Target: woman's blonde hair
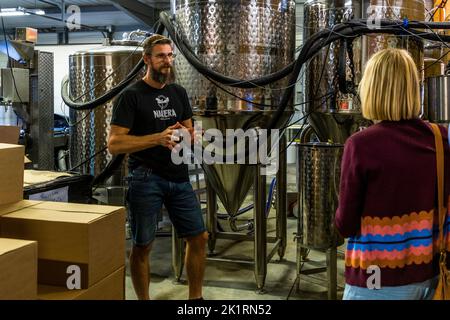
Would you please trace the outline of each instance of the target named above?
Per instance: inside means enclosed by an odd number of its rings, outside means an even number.
[[[359,86],[359,91],[362,104],[362,113],[365,118],[371,120],[385,120],[396,121],[417,118],[421,109],[419,79],[417,68],[413,60],[407,51],[400,49],[385,49],[375,54],[367,63],[364,74]]]

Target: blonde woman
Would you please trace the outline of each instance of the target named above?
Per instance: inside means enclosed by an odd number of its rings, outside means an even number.
[[[437,233],[433,231],[433,223],[437,223],[437,217],[434,213],[436,192],[436,173],[434,135],[428,124],[420,119],[420,92],[418,72],[414,62],[406,50],[387,49],[377,53],[368,61],[360,87],[363,116],[378,123],[363,131],[352,135],[345,144],[341,175],[339,205],[336,214],[336,227],[343,236],[349,238],[345,258],[345,285],[344,299],[429,299],[433,296],[438,270],[433,257],[436,253],[433,243]],[[445,168],[450,168],[450,152],[445,128],[441,127],[445,151]],[[445,195],[448,200],[450,170],[445,171]],[[447,216],[447,231],[449,223]]]

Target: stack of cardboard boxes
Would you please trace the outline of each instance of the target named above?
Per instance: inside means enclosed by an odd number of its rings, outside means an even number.
[[[24,151],[23,146],[0,144],[0,299],[39,299],[46,300],[69,299],[124,299],[125,283],[125,211],[123,207],[104,206],[23,200],[23,163]]]

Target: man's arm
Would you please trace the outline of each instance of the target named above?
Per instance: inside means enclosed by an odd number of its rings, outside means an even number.
[[[193,118],[189,118],[185,120],[184,120],[181,122],[182,126],[183,126],[188,129],[193,128],[192,119]]]
[[[141,136],[128,135],[130,130],[131,129],[115,125],[111,125],[111,128],[108,143],[108,149],[111,154],[116,154],[131,153],[139,151],[161,145],[167,147],[171,150],[177,144],[173,141],[172,136],[174,130],[181,127],[181,124],[177,122],[175,125],[169,127],[161,133],[158,133]]]

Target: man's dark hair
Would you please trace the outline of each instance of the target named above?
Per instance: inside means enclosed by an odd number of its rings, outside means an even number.
[[[152,52],[153,48],[155,45],[164,44],[172,45],[172,41],[166,37],[158,34],[156,34],[147,38],[143,43],[143,53],[149,56]]]

